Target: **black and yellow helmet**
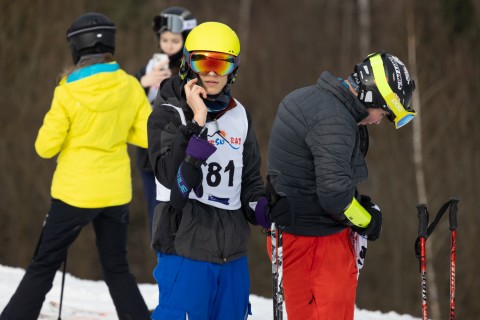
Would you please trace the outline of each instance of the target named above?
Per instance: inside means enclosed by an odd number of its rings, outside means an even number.
[[[403,126],[412,120],[416,114],[412,106],[412,98],[415,87],[415,82],[411,79],[408,71],[404,63],[397,57],[384,52],[369,54],[363,61],[355,66],[352,77],[355,81],[357,86],[358,98],[366,107],[379,107],[389,112],[388,119],[394,124],[397,129]]]

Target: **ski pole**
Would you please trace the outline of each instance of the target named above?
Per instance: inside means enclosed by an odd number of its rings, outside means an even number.
[[[457,205],[459,201],[458,199],[451,199],[451,204],[449,214],[449,222],[451,234],[451,239],[450,262],[450,320],[455,320],[455,285],[456,277],[455,279],[456,257],[456,240],[457,218],[457,212],[458,208]]]
[[[67,259],[67,254],[63,262],[63,269],[62,280],[60,297],[59,312],[58,320],[61,320],[62,307],[63,301],[63,296],[65,280],[66,267]],[[47,217],[48,219],[48,214],[47,214],[43,223],[41,232],[38,240],[36,246],[32,259],[32,262],[36,257],[37,255],[42,241],[46,223]]]
[[[428,236],[427,232],[428,218],[428,212],[425,204],[418,204],[417,207],[419,222],[419,228],[418,233],[420,240],[419,244],[420,246],[420,261],[421,283],[422,312],[422,320],[428,320],[427,292],[427,275],[426,252],[426,240]]]
[[[48,214],[47,214],[44,221],[43,222],[41,231],[37,242],[36,245],[34,253],[32,257],[32,262],[36,257],[37,255],[42,241],[45,228],[46,221],[48,217]]]
[[[273,312],[274,320],[283,320],[283,291],[282,284],[283,274],[283,270],[282,263],[283,265],[282,244],[282,234],[281,230],[276,227],[275,223],[272,223],[271,229],[272,253],[272,278],[273,300]]]
[[[65,279],[66,270],[67,258],[67,254],[63,263],[63,270],[61,288],[60,298],[59,309],[59,313],[58,320],[61,320],[62,307],[63,303],[63,298]]]
[[[284,299],[283,292],[283,246],[282,233],[281,228],[276,227],[276,223],[272,222],[271,227],[272,260],[272,282],[273,304],[273,312],[274,320],[283,320],[283,303]],[[280,173],[277,171],[272,171],[267,176],[266,195],[270,206],[274,205],[277,201],[277,194],[275,190],[276,178]]]

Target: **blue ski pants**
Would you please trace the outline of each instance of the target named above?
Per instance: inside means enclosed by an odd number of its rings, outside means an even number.
[[[193,260],[175,255],[167,255],[158,253],[158,265],[154,270],[153,274],[158,283],[159,291],[159,304],[152,315],[152,319],[157,320],[241,320],[247,319],[250,313],[249,294],[250,284],[247,257],[243,257],[224,264],[218,264]]]

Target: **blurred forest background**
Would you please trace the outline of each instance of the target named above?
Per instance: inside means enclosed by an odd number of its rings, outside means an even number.
[[[433,215],[449,197],[459,197],[457,253],[457,318],[476,319],[480,313],[479,251],[476,245],[480,216],[478,212],[480,183],[480,100],[476,96],[480,89],[480,0],[383,1],[377,0],[204,0],[200,1],[122,0],[0,0],[0,244],[0,264],[25,268],[30,260],[50,203],[50,184],[56,161],[39,159],[34,150],[34,141],[50,104],[58,75],[72,62],[65,38],[67,28],[78,15],[90,11],[102,12],[117,24],[117,60],[128,73],[135,73],[157,49],[150,22],[153,16],[169,6],[180,5],[190,9],[200,22],[212,20],[226,23],[236,30],[241,40],[241,63],[238,79],[232,88],[233,94],[251,111],[263,158],[263,175],[265,171],[267,143],[278,103],[291,90],[314,83],[322,71],[326,70],[346,78],[366,54],[380,49],[393,53],[406,63],[417,84],[415,107],[420,114],[411,124],[397,131],[388,121],[370,128],[370,148],[367,160],[370,170],[369,180],[360,186],[361,192],[372,196],[384,213],[383,237],[369,245],[366,264],[360,277],[356,303],[359,308],[421,315],[419,265],[413,251],[418,229],[416,204],[424,201]],[[131,208],[129,254],[132,270],[139,282],[153,282],[152,271],[156,263],[154,254],[149,248],[146,206],[143,198],[140,175],[132,163],[134,196]],[[429,241],[429,305],[434,319],[447,319],[449,307],[449,229],[445,218]],[[87,226],[69,252],[68,272],[80,278],[99,279],[101,275],[92,228]],[[250,257],[252,293],[271,297],[271,269],[265,249],[265,236],[258,227],[252,227]]]

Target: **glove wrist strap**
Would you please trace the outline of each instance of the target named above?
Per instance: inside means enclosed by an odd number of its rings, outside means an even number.
[[[369,224],[371,220],[371,216],[369,212],[355,199],[357,198],[353,198],[352,202],[350,204],[344,211],[344,213],[348,220],[351,222],[356,226],[362,228],[366,228]]]
[[[197,168],[200,168],[205,162],[194,157],[188,154],[187,154],[184,160],[185,162],[190,164]]]

